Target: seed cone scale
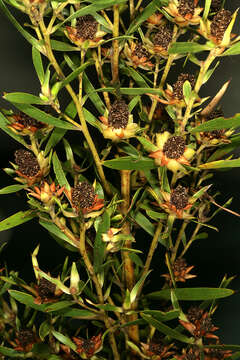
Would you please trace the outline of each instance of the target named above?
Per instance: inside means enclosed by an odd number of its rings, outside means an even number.
[[[173,97],[178,99],[181,100],[183,99],[183,86],[185,81],[189,81],[191,85],[192,88],[194,88],[195,84],[195,79],[194,75],[190,74],[185,74],[183,73],[179,75],[177,80],[175,84],[174,82],[173,89]]]
[[[41,278],[38,287],[38,293],[41,299],[47,298],[53,296],[55,292],[56,287],[57,286],[46,279],[45,278]]]
[[[92,185],[91,185],[86,182],[82,182],[72,189],[72,204],[78,208],[85,209],[92,207],[94,203],[95,197],[94,189],[93,189]]]
[[[116,129],[123,128],[125,129],[127,126],[129,118],[129,112],[127,104],[122,100],[116,100],[111,107],[109,112],[108,119],[108,124],[114,128]]]
[[[144,57],[149,58],[150,54],[149,53],[143,46],[141,43],[137,43],[132,55],[135,56],[136,56],[140,59]]]
[[[180,136],[174,136],[170,138],[169,138],[164,145],[163,150],[164,155],[168,158],[171,159],[177,159],[181,157],[184,153],[185,147],[185,143],[184,139]]]
[[[37,158],[30,152],[24,149],[20,149],[15,151],[15,161],[18,166],[18,171],[20,171],[23,175],[31,177],[36,176],[39,171],[40,171],[40,167],[38,163]]]
[[[172,191],[170,199],[171,204],[175,206],[177,208],[175,209],[181,210],[185,208],[188,204],[188,196],[186,188],[180,185],[178,185],[177,188]]]
[[[17,337],[17,338],[22,346],[25,346],[29,344],[30,343],[34,342],[35,338],[35,337],[32,331],[30,330],[22,330],[18,332]]]

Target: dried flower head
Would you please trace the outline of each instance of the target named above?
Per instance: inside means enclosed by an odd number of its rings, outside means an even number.
[[[168,49],[171,42],[172,41],[173,33],[172,29],[168,26],[167,25],[163,25],[158,27],[158,31],[155,34],[153,38],[153,52],[156,54],[166,57],[168,56]]]
[[[231,350],[223,350],[211,348],[208,348],[204,349],[204,351],[205,354],[204,357],[205,360],[223,360],[228,358],[232,356],[233,354]]]
[[[183,100],[184,97],[183,92],[183,86],[185,82],[185,81],[189,81],[191,85],[192,90],[193,89],[195,85],[195,79],[194,75],[181,73],[178,77],[176,82],[174,83],[173,88],[172,97],[173,97],[179,100]]]
[[[8,127],[14,131],[15,132],[22,135],[28,135],[33,134],[37,131],[41,129],[43,129],[47,127],[47,125],[34,119],[26,114],[22,112],[18,113],[8,117],[8,120],[12,123]]]
[[[217,338],[219,337],[212,333],[215,332],[218,328],[213,325],[210,317],[208,313],[201,309],[197,307],[190,307],[188,311],[187,316],[188,321],[180,320],[179,321],[183,327],[189,331],[196,339],[199,339],[203,337],[211,339],[219,339]]]
[[[159,25],[163,22],[162,18],[163,20],[163,14],[161,12],[157,11],[155,13],[150,16],[147,20],[147,22],[150,26],[155,25]]]
[[[172,271],[176,282],[184,282],[189,279],[194,278],[197,276],[195,275],[190,274],[190,271],[195,267],[193,266],[188,266],[186,260],[183,258],[180,258],[176,259],[172,266]],[[171,282],[171,279],[170,274],[163,274],[162,276],[166,278],[167,280]]]
[[[78,184],[74,187],[73,187],[69,193],[65,190],[65,192],[67,195],[70,201],[73,208],[78,212],[82,212],[85,216],[89,217],[92,212],[101,209],[104,205],[104,201],[103,199],[99,199],[97,194],[95,194],[94,187],[90,184],[85,181]]]
[[[169,358],[171,355],[175,354],[175,351],[169,350],[174,346],[173,344],[167,345],[161,344],[163,343],[157,343],[152,341],[148,344],[144,343],[141,343],[143,353],[148,356],[152,358],[150,359],[156,360],[160,360]]]
[[[190,25],[195,25],[199,24],[201,18],[199,16],[202,11],[202,8],[198,7],[197,8],[198,0],[170,0],[167,7],[164,7],[164,9],[168,14],[174,18],[174,22],[180,26],[183,27]]]
[[[100,333],[99,335],[91,337],[90,339],[86,339],[74,337],[73,338],[74,343],[78,346],[77,347],[76,352],[80,355],[82,359],[91,359],[93,356],[95,354],[101,350],[102,346],[102,334]]]
[[[56,301],[56,285],[52,283],[48,280],[42,277],[41,277],[37,286],[36,284],[37,296],[34,301],[37,304],[41,304],[45,303],[52,302]]]
[[[34,334],[32,330],[27,330],[27,329],[25,330],[21,330],[17,332],[16,337],[13,344],[15,343],[14,348],[14,350],[25,352],[30,352],[33,346],[37,341],[36,335]]]
[[[66,26],[66,30],[65,32],[66,34],[73,43],[80,47],[85,46],[88,48],[91,48],[99,46],[103,40],[103,36],[106,34],[105,32],[100,30],[100,24],[96,21],[92,15],[86,15],[78,18],[76,22],[76,26],[74,27],[70,26]]]
[[[126,139],[134,136],[138,129],[138,125],[133,122],[133,116],[129,112],[127,104],[121,99],[114,102],[109,111],[107,110],[104,116],[100,117],[103,136],[114,141],[119,141],[122,139]]]
[[[215,38],[217,42],[221,42],[221,41],[223,38],[224,34],[228,27],[231,21],[232,17],[232,13],[228,10],[223,9],[219,11],[218,11],[216,15],[214,16],[212,21],[211,24],[211,36]]]
[[[42,202],[48,205],[50,205],[54,202],[56,198],[59,198],[62,194],[64,190],[64,187],[59,188],[61,187],[58,185],[56,186],[54,182],[49,185],[45,180],[39,187],[35,186],[34,189],[35,190],[29,189],[28,188],[29,194],[29,195],[34,197],[41,201]]]
[[[158,150],[151,153],[149,156],[155,159],[155,163],[159,166],[167,166],[168,169],[174,172],[179,171],[177,170],[186,171],[182,165],[182,164],[186,165],[190,165],[189,161],[194,155],[195,151],[189,147],[186,146],[184,138],[180,136],[171,136],[170,132],[165,131],[164,133],[159,133],[156,135],[157,139],[157,144]]]
[[[130,48],[127,42],[125,45],[124,50],[124,54],[127,59],[127,60],[126,64],[132,66],[136,69],[138,67],[142,69],[147,70],[152,69],[153,65],[150,60],[150,55],[146,48],[140,42],[134,43],[134,41],[130,42]]]

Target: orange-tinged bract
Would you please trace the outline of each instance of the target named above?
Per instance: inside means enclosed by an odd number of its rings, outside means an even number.
[[[48,126],[47,125],[34,119],[22,112],[18,113],[20,114],[15,114],[11,116],[8,117],[8,119],[11,123],[12,124],[7,126],[15,132],[22,135],[28,135],[36,133],[39,130],[44,129]]]
[[[126,43],[124,49],[124,54],[127,59],[126,65],[127,64],[134,67],[135,68],[140,67],[141,69],[148,70],[152,68],[154,66],[149,59],[150,59],[150,55],[149,53],[143,45],[144,44],[132,42],[131,41],[130,46]]]
[[[173,344],[167,345],[161,343],[157,343],[157,342],[152,341],[148,344],[144,343],[141,343],[141,345],[143,353],[149,357],[153,360],[159,360],[168,359],[172,354],[172,356],[176,353],[170,349],[173,347]]]
[[[190,25],[195,25],[199,24],[201,17],[199,16],[201,13],[203,9],[197,6],[198,2],[198,0],[170,0],[167,7],[164,7],[164,9],[169,15],[173,17],[173,21],[181,27],[184,27]]]
[[[195,267],[193,266],[188,266],[186,260],[183,258],[179,258],[177,259],[176,259],[172,266],[172,270],[175,282],[184,282],[189,279],[194,278],[197,276],[189,273]],[[165,277],[171,284],[171,279],[170,274],[163,274],[162,276]]]
[[[99,335],[95,336],[93,336],[89,339],[85,339],[77,337],[73,337],[73,340],[74,342],[77,346],[76,352],[80,355],[82,359],[91,359],[93,356],[95,354],[101,350],[102,346],[102,334],[100,333]]]

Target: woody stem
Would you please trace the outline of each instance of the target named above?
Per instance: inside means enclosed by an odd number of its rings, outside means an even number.
[[[102,182],[104,188],[107,194],[111,195],[111,190],[105,176],[101,162],[97,151],[88,129],[82,108],[82,105],[70,84],[65,85],[66,89],[73,100],[77,110],[81,126],[77,123],[74,125],[81,129],[83,133],[91,151],[98,171],[99,176]],[[40,27],[44,37],[46,52],[49,59],[56,72],[62,80],[65,77],[59,65],[56,60],[51,47],[50,38],[44,23],[42,19],[40,22]]]
[[[131,171],[127,170],[121,170],[121,191],[123,202],[121,209],[122,215],[126,215],[130,204],[130,177]],[[133,263],[129,255],[129,251],[122,251],[123,264],[123,268],[124,276],[126,287],[130,292],[135,284],[134,267]],[[136,342],[139,342],[138,326],[130,326],[128,332],[130,338]],[[130,223],[126,220],[122,228],[122,233],[128,235],[130,234]],[[127,240],[125,243],[125,248],[131,249],[132,245],[131,244],[131,240]],[[137,319],[136,315],[129,315],[129,322]]]
[[[185,220],[182,225],[178,234],[178,236],[176,240],[175,244],[172,251],[171,259],[171,263],[173,264],[176,258],[178,249],[182,239],[183,234],[188,224],[188,221]]]
[[[118,81],[119,73],[119,44],[118,40],[113,40],[113,49],[112,68],[112,82],[113,84],[117,82]],[[113,37],[118,37],[119,35],[119,24],[120,20],[119,11],[119,5],[114,5],[113,10],[114,16],[113,33]]]

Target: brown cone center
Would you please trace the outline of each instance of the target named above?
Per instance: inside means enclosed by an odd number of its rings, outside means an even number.
[[[109,112],[108,119],[108,124],[111,126],[116,129],[123,128],[125,129],[128,123],[129,117],[129,112],[127,104],[122,100],[116,100],[113,104]]]
[[[138,43],[137,43],[133,52],[133,56],[137,56],[140,59],[144,57],[148,58],[149,56],[149,55],[148,51],[144,48],[142,44]]]
[[[183,154],[185,149],[185,143],[184,139],[180,136],[174,136],[170,138],[169,138],[164,145],[163,150],[164,155],[168,158],[171,159],[176,159],[180,158]]]
[[[187,206],[188,202],[188,196],[186,188],[180,185],[178,185],[177,188],[172,191],[170,199],[171,204],[175,206],[177,208],[175,209],[181,210],[185,208]]]
[[[170,43],[172,39],[172,31],[169,27],[165,26],[160,26],[158,31],[155,35],[153,39],[153,44],[156,46],[160,46],[164,49],[167,50]]]
[[[92,185],[91,185],[86,182],[82,182],[72,189],[72,203],[78,208],[83,209],[87,209],[92,207],[94,203],[95,197],[94,189],[93,189]]]
[[[179,4],[178,9],[179,14],[183,16],[184,17],[188,15],[194,15],[195,6],[194,5],[193,0],[180,0]]]
[[[194,75],[188,74],[183,74],[183,73],[179,75],[176,83],[174,83],[173,88],[173,97],[178,99],[181,100],[183,99],[183,86],[185,81],[189,81],[193,90],[194,86],[195,86],[195,79]]]
[[[38,293],[41,299],[50,298],[48,297],[53,297],[54,293],[55,293],[56,285],[52,283],[46,279],[45,278],[41,278],[39,282],[38,289]]]
[[[210,31],[211,29],[211,35],[217,39],[219,41],[221,41],[227,28],[231,21],[232,17],[232,13],[228,10],[223,9],[219,11],[218,11],[216,15],[214,16],[212,21]]]
[[[38,163],[37,159],[32,153],[28,151],[23,149],[20,149],[15,151],[15,161],[18,166],[18,170],[23,174],[26,176],[31,177],[36,176],[39,171],[40,171],[40,167]]]
[[[76,29],[77,27],[77,35],[79,38],[83,38],[85,40],[93,40],[96,34],[98,26],[98,24],[97,22],[92,15],[84,15],[86,16],[79,17],[77,20]]]

